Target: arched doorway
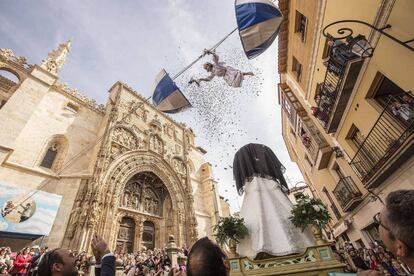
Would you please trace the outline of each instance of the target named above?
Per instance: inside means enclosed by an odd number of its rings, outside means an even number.
[[[145,221],[143,225],[142,244],[144,246],[148,249],[149,249],[153,250],[155,246],[155,228],[153,223],[149,221]]]
[[[120,253],[132,253],[134,249],[133,245],[134,243],[135,227],[135,223],[133,219],[127,217],[123,217],[119,227],[116,246],[116,251]]]
[[[172,202],[171,197],[163,181],[156,175],[153,172],[145,171],[136,174],[129,179],[125,185],[122,193],[119,197],[119,207],[120,217],[132,217],[137,221],[141,222],[136,225],[135,234],[135,240],[133,250],[139,250],[143,245],[148,249],[153,249],[165,245],[168,241],[168,235],[174,234],[174,227]],[[120,248],[124,249],[121,239],[116,241]],[[120,231],[126,231],[122,225],[120,225]]]

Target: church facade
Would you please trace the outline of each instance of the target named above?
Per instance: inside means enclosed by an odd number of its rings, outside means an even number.
[[[213,237],[212,229],[221,215],[229,213],[229,205],[218,196],[217,184],[213,179],[211,165],[204,160],[205,150],[195,144],[195,135],[191,129],[163,114],[126,84],[117,81],[109,90],[107,105],[101,105],[83,96],[76,90],[58,81],[58,71],[63,65],[70,48],[70,41],[59,45],[40,65],[28,65],[25,58],[16,56],[9,49],[0,49],[0,71],[8,73],[0,75],[0,181],[18,187],[25,187],[33,193],[40,191],[60,195],[62,199],[50,233],[43,242],[50,247],[66,247],[78,250],[88,250],[93,233],[101,234],[113,250],[131,252],[144,248],[159,248],[166,245],[169,235],[174,235],[177,246],[190,245],[200,237],[206,236]]]

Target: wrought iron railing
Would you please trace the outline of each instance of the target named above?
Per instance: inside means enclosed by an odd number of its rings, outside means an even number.
[[[340,203],[341,207],[345,212],[352,208],[356,204],[358,204],[361,200],[361,198],[362,194],[358,188],[355,184],[351,177],[342,177],[338,182],[333,192],[339,203]]]
[[[324,81],[321,85],[318,92],[317,91],[316,101],[318,105],[314,110],[314,114],[319,120],[324,128],[327,130],[335,110],[337,103],[338,96],[341,94],[341,90],[347,74],[347,66],[350,61],[360,58],[351,52],[348,45],[338,40],[336,40],[330,51],[329,60],[324,62],[327,68]],[[358,68],[358,74],[359,72],[359,67]],[[351,88],[352,91],[353,84]]]
[[[317,159],[319,150],[324,147],[328,146],[327,142],[326,141],[319,131],[310,119],[309,117],[306,117],[302,119],[301,125],[302,129],[300,134],[302,143],[312,160],[314,165]]]
[[[374,125],[365,139],[359,147],[354,157],[350,162],[351,166],[363,183],[367,183],[389,160],[392,160],[393,155],[404,145],[412,140],[414,132],[414,97],[408,93],[394,95],[389,95],[385,98],[378,99],[379,102],[383,104],[384,108]]]

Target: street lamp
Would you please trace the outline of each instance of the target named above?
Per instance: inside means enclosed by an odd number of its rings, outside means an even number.
[[[363,58],[370,57],[372,57],[374,49],[366,39],[365,36],[361,35],[357,35],[356,37],[349,37],[347,40],[350,51],[356,55]]]
[[[347,27],[340,28],[336,31],[338,35],[334,36],[328,33],[327,29],[334,25],[345,23],[356,23],[364,25],[369,27],[375,31],[380,33],[389,38],[395,42],[408,49],[414,52],[414,47],[407,45],[414,42],[414,39],[404,41],[400,40],[393,36],[383,31],[392,27],[388,24],[382,28],[378,28],[366,22],[358,20],[341,20],[328,24],[323,30],[323,35],[327,38],[331,38],[335,40],[341,39],[345,39],[349,43],[350,49],[353,53],[359,56],[364,57],[371,57],[373,53],[374,49],[368,42],[364,35],[358,35],[355,37],[353,37],[353,31],[351,28]]]

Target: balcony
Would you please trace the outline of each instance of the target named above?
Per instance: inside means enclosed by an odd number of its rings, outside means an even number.
[[[348,45],[338,40],[337,40],[330,51],[329,60],[324,63],[327,68],[324,81],[317,92],[315,98],[318,106],[313,108],[313,114],[317,117],[327,133],[334,133],[337,129],[345,110],[354,87],[363,63],[363,59],[351,52]]]
[[[299,135],[302,143],[312,164],[319,170],[327,167],[332,151],[328,143],[313,122],[307,115],[306,111],[286,83],[281,83],[279,86],[279,101],[290,123],[292,128],[295,132],[295,134]]]
[[[305,148],[313,164],[315,164],[318,170],[326,168],[328,164],[332,151],[332,150],[327,142],[316,126],[308,116],[303,116],[300,121],[300,135],[301,141]]]
[[[367,188],[373,188],[379,185],[395,171],[407,160],[414,155],[414,98],[409,92],[396,95],[388,95],[381,101],[383,109],[375,123],[363,142],[359,146],[355,155],[349,164]]]
[[[353,210],[362,200],[362,194],[357,187],[351,177],[342,177],[338,182],[333,192],[335,196],[340,204],[344,212],[347,212]]]

